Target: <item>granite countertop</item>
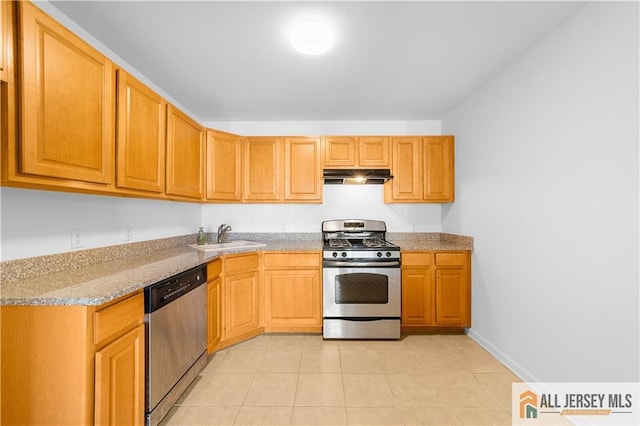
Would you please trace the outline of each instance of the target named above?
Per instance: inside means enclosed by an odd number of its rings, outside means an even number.
[[[322,250],[321,234],[237,234],[230,234],[231,240],[246,240],[262,242],[266,246],[219,251],[205,251],[189,247],[196,239],[193,235],[52,255],[2,262],[0,293],[0,305],[100,305],[142,289],[152,284],[196,266],[207,263],[225,254],[259,251],[299,251]],[[397,244],[404,250],[472,250],[473,239],[469,237],[437,233],[389,234],[387,239]]]

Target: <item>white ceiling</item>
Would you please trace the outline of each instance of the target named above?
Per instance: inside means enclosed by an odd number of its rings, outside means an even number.
[[[511,2],[451,1],[375,2],[169,1],[49,1],[53,5],[203,121],[384,120],[437,120],[583,6],[585,2]],[[288,31],[297,21],[312,18],[323,20],[334,28],[337,40],[332,50],[323,56],[305,56],[293,50],[288,43]]]

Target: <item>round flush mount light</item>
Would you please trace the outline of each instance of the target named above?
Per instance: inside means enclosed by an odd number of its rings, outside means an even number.
[[[290,34],[290,41],[293,47],[298,51],[307,55],[319,55],[328,51],[334,45],[334,37],[332,29],[322,22],[314,20],[309,20],[298,23],[294,26]]]

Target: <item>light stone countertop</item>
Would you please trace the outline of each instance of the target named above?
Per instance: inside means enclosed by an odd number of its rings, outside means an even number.
[[[262,242],[267,246],[221,251],[204,251],[187,246],[195,241],[194,235],[102,248],[2,262],[1,266],[0,305],[99,305],[140,290],[150,285],[189,269],[209,262],[225,254],[259,251],[303,251],[322,250],[321,234],[266,234],[230,233],[230,240],[246,240]],[[405,250],[472,250],[473,238],[439,233],[412,233],[394,234],[388,233],[387,238]]]

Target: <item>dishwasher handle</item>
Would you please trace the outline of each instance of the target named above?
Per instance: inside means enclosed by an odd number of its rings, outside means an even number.
[[[206,268],[203,266],[199,266],[151,285],[144,289],[145,295],[145,313],[151,313],[161,308],[175,300],[183,296],[201,285],[206,283],[207,279],[206,274]]]

